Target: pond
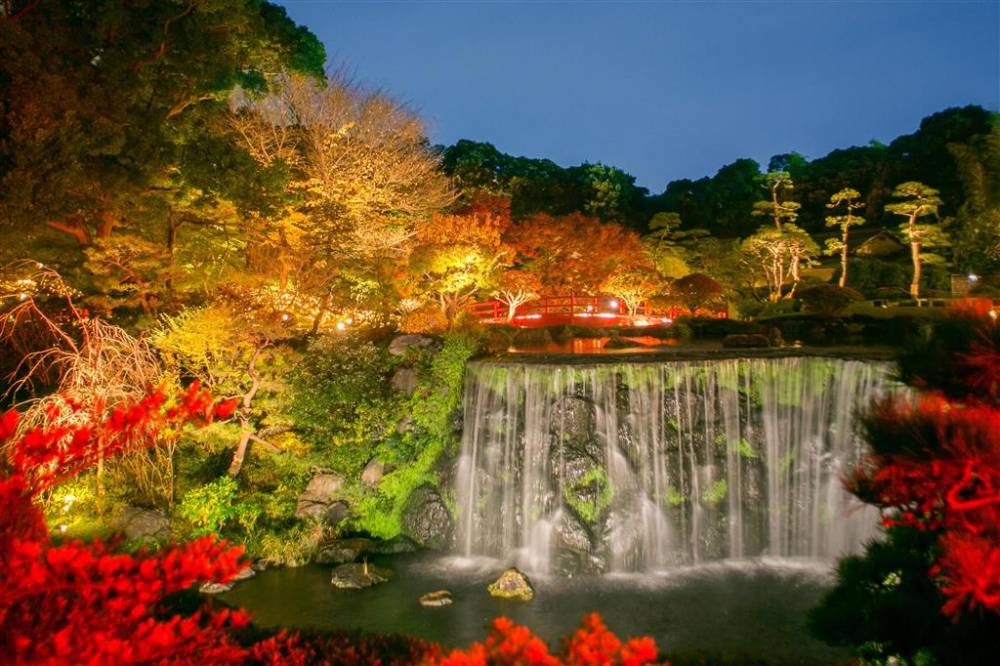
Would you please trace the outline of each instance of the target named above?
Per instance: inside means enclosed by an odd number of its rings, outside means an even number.
[[[811,638],[806,631],[806,614],[832,582],[829,564],[806,560],[785,559],[719,562],[652,573],[574,577],[533,577],[536,598],[528,603],[492,599],[485,588],[501,569],[497,561],[416,554],[375,561],[396,571],[392,581],[367,590],[338,590],[329,585],[330,568],[316,565],[264,571],[223,596],[224,601],[249,609],[260,626],[334,630],[361,630],[377,633],[400,633],[437,641],[449,647],[465,646],[484,637],[487,623],[502,614],[529,627],[556,648],[559,638],[573,632],[583,614],[598,610],[618,636],[650,635],[674,664],[847,664],[850,655]],[[451,590],[455,604],[442,608],[424,608],[416,601],[421,594],[444,588]]]

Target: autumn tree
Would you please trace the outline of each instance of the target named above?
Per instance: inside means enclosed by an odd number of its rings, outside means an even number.
[[[722,287],[718,282],[706,275],[698,273],[693,273],[675,280],[670,285],[669,290],[670,296],[679,301],[687,307],[692,314],[704,305],[716,301],[721,298],[723,292]]]
[[[489,291],[500,272],[511,263],[513,253],[502,237],[510,225],[509,210],[482,203],[475,203],[451,213],[435,213],[428,222],[420,225],[417,230],[414,249],[410,257],[408,276],[417,292],[429,296],[438,302],[441,312],[450,321],[479,291]]]
[[[646,260],[639,235],[616,224],[604,223],[579,213],[557,217],[539,214],[513,225],[505,238],[516,252],[525,269],[537,275],[545,293],[597,293],[606,278],[616,269],[627,265],[644,264]]]
[[[50,253],[49,263],[74,264],[79,257],[75,248],[87,248],[89,264],[116,293],[129,292],[145,309],[155,305],[155,291],[175,281],[183,263],[174,263],[172,272],[147,270],[146,262],[175,256],[180,226],[217,223],[220,208],[267,208],[270,195],[280,187],[281,173],[261,171],[235,138],[227,122],[233,90],[240,89],[248,96],[264,93],[273,74],[285,68],[321,77],[325,58],[323,47],[313,35],[290,20],[281,6],[256,0],[239,0],[223,3],[170,0],[152,3],[128,3],[117,0],[46,2],[11,0],[0,18],[0,136],[0,223],[7,232]]]
[[[895,188],[892,196],[899,201],[886,205],[886,211],[901,216],[906,220],[899,227],[901,236],[910,247],[913,267],[913,274],[910,287],[910,294],[914,299],[919,297],[922,264],[928,260],[941,260],[937,255],[929,255],[923,251],[927,248],[940,247],[949,245],[949,239],[938,214],[941,201],[936,190],[918,182],[911,181],[903,183]],[[936,222],[921,222],[921,218],[934,215]]]
[[[283,287],[306,291],[320,300],[317,317],[321,320],[339,297],[385,313],[392,309],[393,279],[413,248],[418,227],[456,198],[446,176],[439,171],[439,157],[430,147],[421,119],[403,104],[380,92],[367,90],[338,75],[321,85],[304,76],[281,76],[278,92],[261,100],[248,100],[237,108],[232,124],[257,162],[272,169],[289,169],[292,174],[287,205],[272,215],[261,215],[250,230],[251,261],[265,277],[275,280]]]
[[[826,217],[826,226],[839,228],[841,234],[840,238],[828,239],[826,243],[826,249],[824,253],[830,255],[840,253],[841,271],[838,285],[845,288],[848,268],[848,253],[849,249],[848,240],[850,227],[865,223],[865,218],[854,214],[854,211],[864,207],[864,203],[860,199],[861,195],[856,189],[846,188],[832,195],[826,208],[837,210],[843,210],[845,214]]]
[[[494,281],[493,293],[497,299],[507,305],[507,314],[506,319],[508,323],[512,321],[516,314],[517,308],[527,302],[538,297],[541,293],[541,283],[537,275],[531,272],[517,268],[510,268],[501,271]]]
[[[613,271],[601,284],[601,291],[615,296],[622,300],[626,305],[629,317],[633,318],[637,315],[639,306],[653,296],[663,291],[665,286],[663,278],[649,266],[637,265],[627,265]]]

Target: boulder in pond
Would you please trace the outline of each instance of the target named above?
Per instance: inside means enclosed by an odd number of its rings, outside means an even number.
[[[420,547],[436,550],[446,550],[451,543],[453,526],[452,517],[439,493],[431,487],[421,486],[411,495],[402,514],[403,533]]]
[[[439,590],[430,592],[419,597],[419,603],[425,607],[441,607],[451,605],[453,601],[451,594],[448,590]]]
[[[386,541],[373,541],[371,546],[365,552],[377,555],[394,555],[414,552],[418,549],[415,544],[404,536],[400,535]]]
[[[386,464],[376,459],[371,459],[366,465],[361,474],[361,482],[370,487],[376,486],[380,482],[386,471]]]
[[[203,594],[219,594],[230,591],[234,587],[234,582],[224,583],[209,582],[202,584],[199,588],[199,592]]]
[[[320,545],[314,558],[315,562],[321,564],[344,564],[354,562],[374,545],[373,541],[363,538],[352,538],[348,539],[333,539],[325,542]]]
[[[530,601],[534,595],[533,587],[525,574],[515,568],[511,568],[504,571],[487,589],[490,595],[496,598],[511,599],[523,601]]]
[[[338,589],[363,589],[390,580],[392,576],[392,571],[364,562],[343,564],[333,569],[331,577],[331,584]]]

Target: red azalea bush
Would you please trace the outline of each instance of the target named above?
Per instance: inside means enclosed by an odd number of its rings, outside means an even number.
[[[597,613],[585,617],[581,628],[566,641],[564,654],[558,656],[550,654],[547,645],[527,628],[517,624],[504,617],[494,620],[490,633],[484,642],[474,644],[464,651],[455,651],[441,658],[433,659],[427,663],[438,666],[653,666],[658,663],[668,666],[668,662],[656,662],[657,654],[655,643],[651,638],[633,638],[624,643],[608,630]]]
[[[100,422],[89,422],[81,409],[81,423],[33,428],[16,437],[19,415],[12,410],[0,416],[0,444],[5,445],[4,475],[0,482],[0,643],[0,653],[15,663],[47,664],[222,663],[296,663],[302,654],[282,635],[248,647],[238,643],[233,632],[248,625],[245,612],[206,607],[187,617],[162,613],[165,598],[200,581],[228,582],[245,566],[240,548],[233,548],[210,537],[153,552],[141,551],[133,555],[115,552],[115,542],[52,542],[36,501],[40,494],[107,457],[154,444],[160,431],[230,416],[236,401],[217,402],[195,385],[169,403],[159,391],[133,404],[119,406]],[[66,415],[49,413],[49,421],[72,423],[75,419],[57,418]],[[79,409],[70,402],[67,409]]]

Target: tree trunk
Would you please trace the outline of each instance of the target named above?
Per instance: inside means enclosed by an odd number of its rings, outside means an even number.
[[[911,242],[911,255],[913,263],[913,278],[910,287],[910,295],[915,299],[919,298],[920,291],[921,269],[920,242]]]
[[[248,424],[244,419],[243,427],[237,447],[227,472],[230,477],[235,477],[239,475],[246,455],[252,433]]]
[[[848,267],[848,247],[847,243],[848,239],[848,234],[845,228],[842,239],[843,245],[841,252],[841,266],[842,272],[839,281],[839,286],[843,289],[846,285],[846,278]]]

